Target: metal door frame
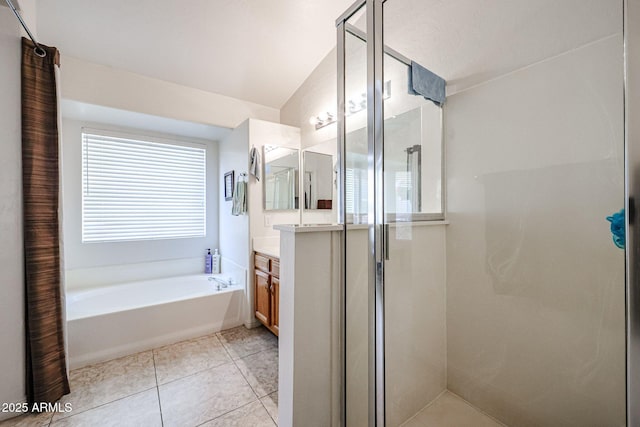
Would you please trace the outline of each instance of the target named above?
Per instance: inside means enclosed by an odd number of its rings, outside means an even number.
[[[368,192],[369,212],[374,212],[374,216],[368,215],[369,250],[369,426],[381,427],[385,425],[384,318],[384,201],[383,197],[384,151],[383,130],[384,122],[382,89],[383,85],[383,0],[357,0],[336,20],[337,34],[337,111],[339,179],[338,213],[343,227],[341,258],[342,271],[341,278],[342,300],[340,314],[342,336],[340,344],[342,384],[341,391],[341,423],[346,426],[346,288],[346,254],[347,222],[345,184],[346,157],[345,96],[345,47],[346,21],[362,7],[366,5],[367,34],[374,37],[367,37],[367,124],[369,168]],[[640,25],[630,25],[640,22],[640,0],[623,0],[624,76],[624,114],[626,245],[625,252],[626,274],[626,426],[640,426],[640,369],[640,229],[638,225],[636,201],[640,200],[640,148],[635,141],[640,140],[640,121],[634,121],[640,108],[640,84],[636,83],[633,76],[640,76]]]

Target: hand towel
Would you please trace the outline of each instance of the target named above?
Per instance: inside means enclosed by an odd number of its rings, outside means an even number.
[[[246,181],[242,180],[238,180],[236,184],[235,189],[233,196],[232,209],[232,215],[238,216],[247,212],[247,198],[246,200],[247,185]]]
[[[439,106],[443,105],[446,97],[445,90],[446,83],[444,79],[418,64],[412,61],[409,70],[408,84],[409,83],[408,93],[414,95],[422,95],[425,99],[430,100]]]
[[[260,181],[261,175],[261,160],[259,150],[252,146],[250,153],[250,164],[249,173],[255,177],[257,181]]]

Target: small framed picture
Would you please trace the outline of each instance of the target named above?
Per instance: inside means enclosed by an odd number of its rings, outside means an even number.
[[[229,201],[232,200],[233,196],[234,182],[234,171],[231,171],[224,174],[224,191],[225,201]]]

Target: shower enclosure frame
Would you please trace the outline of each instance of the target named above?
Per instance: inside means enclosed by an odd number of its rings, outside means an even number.
[[[383,169],[384,150],[383,79],[383,56],[388,50],[383,43],[383,5],[386,0],[357,0],[336,20],[337,39],[337,138],[339,171],[338,176],[338,213],[343,229],[341,247],[341,305],[340,309],[341,335],[339,344],[341,357],[340,366],[342,382],[340,389],[340,413],[342,425],[346,426],[347,403],[346,398],[346,350],[347,346],[346,321],[346,273],[347,221],[345,185],[346,173],[345,76],[346,72],[345,43],[349,18],[365,6],[367,29],[364,40],[367,44],[367,136],[369,176],[374,178],[368,181],[368,195],[369,211],[374,213],[368,216],[368,363],[368,426],[385,427],[384,296],[384,259],[388,229],[384,226]],[[640,109],[640,90],[633,76],[640,76],[640,25],[631,26],[631,22],[640,22],[640,0],[623,0],[624,78],[625,212],[626,246],[625,250],[626,298],[626,426],[640,426],[640,404],[632,402],[640,402],[640,228],[636,212],[639,208],[634,201],[640,200],[640,120],[637,120]],[[399,55],[399,60],[406,63],[406,58]]]
[[[626,402],[627,426],[640,426],[640,404],[636,403],[640,400],[640,228],[638,224],[637,206],[635,201],[640,200],[640,121],[637,116],[640,109],[640,94],[638,90],[638,76],[640,76],[640,26],[636,23],[640,22],[640,0],[624,0],[623,9],[624,67],[624,122],[625,156],[625,220],[626,242],[625,248],[626,266]],[[634,21],[637,25],[630,25]]]
[[[342,271],[342,301],[340,318],[342,322],[341,352],[342,358],[341,416],[343,425],[346,425],[346,344],[346,272],[347,220],[345,183],[346,173],[346,143],[345,108],[346,104],[345,83],[345,43],[347,28],[347,20],[362,7],[366,7],[367,36],[367,125],[368,171],[374,171],[373,181],[368,179],[368,212],[374,211],[373,217],[368,214],[368,297],[369,301],[368,326],[368,385],[368,425],[383,427],[385,406],[384,379],[384,298],[383,293],[384,269],[385,237],[388,231],[384,225],[384,208],[382,188],[383,182],[383,85],[382,72],[384,51],[382,33],[382,5],[385,0],[358,0],[336,20],[337,33],[338,119],[337,134],[338,155],[340,167],[339,178],[339,217],[343,227],[341,255]]]

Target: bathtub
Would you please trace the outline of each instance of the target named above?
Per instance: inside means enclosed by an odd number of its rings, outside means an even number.
[[[72,369],[86,365],[146,350],[178,341],[211,333],[241,325],[244,300],[244,283],[219,289],[216,281],[210,280],[211,275],[199,274],[133,282],[86,289],[67,290],[66,301],[67,331],[69,362]],[[215,274],[216,278],[227,278]]]

